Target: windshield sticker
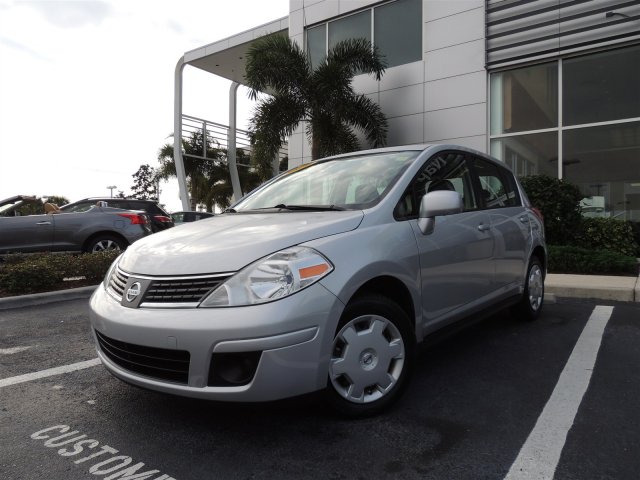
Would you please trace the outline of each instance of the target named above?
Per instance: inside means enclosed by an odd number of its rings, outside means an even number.
[[[418,182],[424,182],[432,180],[435,174],[440,171],[444,167],[446,167],[447,163],[444,158],[438,156],[431,162],[425,167],[418,178]]]

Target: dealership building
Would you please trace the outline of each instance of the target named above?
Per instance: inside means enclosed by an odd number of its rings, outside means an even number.
[[[189,116],[182,109],[182,71],[187,64],[233,81],[229,95],[229,125],[224,127],[224,141],[242,146],[247,134],[235,128],[235,97],[238,85],[244,84],[244,63],[247,50],[256,38],[278,32],[286,34],[304,47],[315,65],[333,45],[344,39],[363,37],[372,41],[385,57],[388,66],[380,82],[367,75],[355,76],[354,89],[378,102],[389,121],[388,146],[422,143],[454,143],[487,152],[508,164],[519,175],[543,174],[565,179],[579,186],[584,196],[582,203],[586,215],[640,221],[640,0],[403,0],[381,1],[357,0],[291,0],[288,16],[189,52],[181,58],[176,69],[175,131],[184,136],[193,128],[207,129],[208,134],[219,126]],[[311,149],[304,132],[304,124],[288,138],[289,168],[311,160]],[[183,173],[180,179],[183,202],[186,197],[186,184]],[[176,148],[176,161],[180,168],[182,153]]]

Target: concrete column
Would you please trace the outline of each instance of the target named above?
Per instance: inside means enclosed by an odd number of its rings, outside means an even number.
[[[181,57],[177,63],[175,70],[174,81],[174,159],[182,207],[184,211],[191,211],[191,204],[187,184],[182,152],[182,93],[184,62],[184,57]]]
[[[232,203],[238,201],[242,196],[242,192],[239,179],[236,158],[236,131],[237,117],[236,113],[237,97],[237,90],[240,85],[236,82],[232,82],[229,92],[229,123],[227,147],[227,156],[233,192],[233,198]]]

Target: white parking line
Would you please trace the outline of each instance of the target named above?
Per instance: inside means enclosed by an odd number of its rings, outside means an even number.
[[[9,355],[21,352],[31,348],[31,346],[24,346],[20,347],[17,347],[0,349],[0,355]]]
[[[546,479],[553,479],[555,471],[569,431],[573,424],[577,411],[589,384],[605,328],[612,314],[613,307],[605,306],[596,306],[581,334],[550,398],[544,408],[534,427],[505,478],[505,480]]]
[[[27,374],[1,379],[0,380],[0,388],[51,376],[62,374],[79,370],[95,366],[101,364],[100,359],[96,358],[91,360],[53,368]]]

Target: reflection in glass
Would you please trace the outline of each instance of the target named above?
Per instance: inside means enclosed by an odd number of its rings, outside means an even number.
[[[565,160],[564,178],[580,187],[585,197],[581,202],[585,216],[609,217],[629,220],[640,221],[640,122],[631,122],[621,124],[565,130],[563,140],[563,156]]]
[[[640,117],[640,46],[609,51],[565,60],[563,64],[563,125],[576,125],[622,119]]]
[[[389,67],[422,60],[422,0],[399,0],[376,8],[374,14],[374,22],[375,42]],[[402,33],[398,32],[398,25],[402,25]]]
[[[348,16],[335,21],[330,22],[328,29],[329,33],[328,42],[328,48],[332,49],[338,42],[350,39],[361,38],[371,41],[371,10],[367,10],[360,13]]]
[[[326,56],[326,24],[323,24],[316,27],[310,28],[306,31],[307,42],[306,47],[312,67],[315,69],[318,65]]]
[[[491,135],[499,134],[556,127],[558,123],[558,69],[557,62],[553,62],[519,69],[496,73],[491,75]]]
[[[387,194],[406,168],[421,152],[416,150],[360,155],[323,160],[302,165],[281,175],[271,182],[268,182],[242,199],[234,208],[237,212],[261,209],[277,208],[281,205],[297,207],[320,207],[349,209],[356,208],[367,208],[376,203]]]
[[[514,172],[517,176],[538,175],[558,176],[557,159],[558,145],[558,137],[557,132],[545,132],[547,133],[530,134],[491,140],[491,155],[505,162]]]

